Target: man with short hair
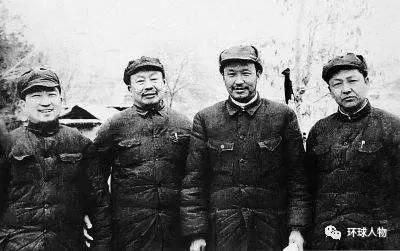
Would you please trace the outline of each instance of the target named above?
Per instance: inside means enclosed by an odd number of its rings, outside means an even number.
[[[306,227],[307,196],[302,162],[304,153],[302,138],[295,113],[288,106],[261,98],[257,91],[257,85],[263,69],[257,48],[251,46],[235,46],[223,51],[219,58],[220,70],[229,96],[227,100],[220,102],[197,113],[194,118],[192,134],[187,163],[187,171],[182,186],[182,200],[181,209],[183,233],[189,241],[191,251],[201,251],[206,245],[208,250],[281,250],[288,245],[290,232],[290,242],[302,250],[303,242],[301,233]]]
[[[400,249],[400,118],[372,106],[366,97],[369,87],[368,70],[367,65],[363,56],[349,53],[334,58],[324,65],[322,72],[322,77],[326,82],[331,95],[338,105],[338,111],[331,115],[318,121],[311,130],[307,142],[307,168],[311,176],[314,202],[313,228],[311,232],[310,240],[311,248],[316,249]]]
[[[85,240],[82,232],[84,215],[89,215],[92,220],[94,241],[91,246],[96,250],[109,250],[111,238],[110,225],[109,198],[106,180],[95,166],[89,164],[94,155],[90,150],[91,142],[76,130],[59,124],[58,120],[61,110],[61,88],[59,80],[55,73],[45,68],[34,68],[22,74],[18,81],[18,94],[28,119],[28,126],[21,126],[11,132],[8,146],[6,150],[6,163],[0,166],[1,191],[0,204],[0,250],[85,250]]]
[[[184,116],[165,106],[163,100],[166,88],[164,68],[158,58],[142,57],[137,59],[130,61],[124,72],[124,81],[132,95],[134,100],[134,105],[118,114],[102,125],[94,142],[101,159],[100,165],[108,175],[111,171],[111,185],[113,228],[113,250],[151,250],[178,251],[183,249],[179,219],[179,209],[181,182],[183,176],[189,138],[191,122]]]

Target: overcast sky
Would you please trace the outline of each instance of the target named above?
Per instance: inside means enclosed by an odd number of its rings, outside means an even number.
[[[273,37],[290,40],[294,38],[296,26],[297,7],[296,3],[288,15],[282,16],[281,0],[251,0],[247,1],[229,0],[214,1],[210,0],[193,1],[187,0],[157,0],[147,1],[117,0],[113,1],[107,0],[5,0],[12,15],[19,15],[26,28],[24,32],[27,40],[39,48],[45,50],[68,50],[75,55],[78,63],[84,66],[95,64],[106,64],[108,68],[121,69],[129,59],[151,51],[167,48],[179,49],[188,53],[193,53],[200,58],[215,65],[218,53],[225,47],[240,43],[255,43]],[[400,33],[400,1],[394,0],[371,0],[369,4],[371,15],[362,28],[365,34],[361,43],[371,51],[379,51],[383,59],[393,54],[399,55]],[[118,71],[109,69],[111,73]]]

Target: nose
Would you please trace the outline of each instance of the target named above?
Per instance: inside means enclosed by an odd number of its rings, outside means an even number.
[[[47,95],[43,95],[40,100],[39,104],[43,106],[49,106],[51,103],[50,97]]]
[[[244,81],[243,77],[239,74],[240,75],[236,76],[234,83],[237,84],[243,84],[244,82]]]
[[[143,86],[143,89],[148,90],[153,89],[154,85],[153,86],[152,80],[151,82],[148,78],[146,81],[145,79],[145,82]]]
[[[342,93],[347,94],[351,92],[352,90],[351,86],[347,83],[345,83],[343,84]]]

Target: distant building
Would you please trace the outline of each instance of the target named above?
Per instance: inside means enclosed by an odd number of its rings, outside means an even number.
[[[77,128],[82,134],[91,139],[95,138],[97,130],[99,129],[100,125],[115,114],[122,110],[128,107],[108,107],[96,105],[90,105],[78,104],[64,110],[60,118],[60,123],[72,127]]]

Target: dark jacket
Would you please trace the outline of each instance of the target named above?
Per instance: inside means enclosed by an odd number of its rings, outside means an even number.
[[[312,189],[314,197],[313,229],[310,237],[311,247],[317,249],[400,249],[400,132],[400,119],[384,111],[371,107],[369,102],[361,111],[352,116],[347,116],[339,111],[317,122],[311,130],[307,142],[307,167],[312,178]],[[331,224],[342,233],[340,240],[325,236],[325,228]],[[348,236],[348,228],[363,228],[367,228],[367,233],[370,237]],[[387,238],[379,238],[378,227],[388,229]],[[371,232],[371,226],[373,231],[378,237],[374,236]]]
[[[188,159],[186,176],[183,182],[181,210],[183,233],[189,238],[207,237],[207,248],[211,250],[282,250],[288,243],[288,236],[291,227],[304,228],[306,223],[307,197],[302,163],[304,152],[301,135],[295,114],[288,106],[259,98],[243,111],[229,99],[205,109],[195,115]]]
[[[118,114],[102,126],[95,141],[96,148],[102,157],[101,165],[108,173],[112,167],[111,185],[113,228],[113,250],[182,250],[182,241],[179,223],[179,193],[181,186],[190,133],[190,122],[186,117],[167,108],[162,108],[155,110],[146,111],[134,106]]]
[[[93,154],[89,154],[90,140],[82,136],[77,130],[64,126],[59,126],[57,122],[46,128],[31,124],[18,128],[10,133],[10,146],[7,151],[6,164],[0,167],[1,189],[4,193],[0,199],[0,250],[85,250],[85,243],[83,233],[83,218],[85,214],[89,215],[94,227],[94,247],[103,250],[108,248],[111,237],[110,229],[109,198],[106,182],[94,166],[90,166],[88,162]]]

